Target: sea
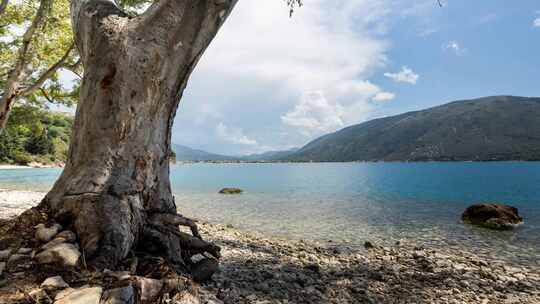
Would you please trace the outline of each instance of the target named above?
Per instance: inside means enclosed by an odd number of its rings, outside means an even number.
[[[540,266],[540,162],[478,162],[368,163],[357,162],[353,163],[245,163],[225,164],[203,163],[182,163],[171,166],[171,182],[179,213],[208,222],[231,225],[239,229],[278,238],[313,241],[351,248],[361,248],[365,241],[387,245],[399,242],[407,242],[435,248],[461,249],[526,265]],[[485,202],[508,204],[517,207],[525,223],[513,231],[495,231],[463,224],[460,216],[468,205]],[[56,168],[36,169],[35,168],[0,170],[0,188],[17,190],[48,191],[63,169]],[[239,195],[225,195],[217,193],[223,187],[238,187],[245,191]]]

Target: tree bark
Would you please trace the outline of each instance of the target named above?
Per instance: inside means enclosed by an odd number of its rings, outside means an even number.
[[[78,235],[87,260],[91,260],[97,267],[113,267],[127,256],[131,250],[138,246],[146,250],[153,248],[163,253],[173,264],[181,266],[190,262],[185,259],[195,252],[206,252],[219,257],[219,248],[201,240],[194,223],[178,215],[171,190],[169,176],[169,157],[171,153],[171,131],[176,111],[190,75],[201,56],[235,5],[237,0],[158,0],[140,17],[130,18],[108,0],[72,0],[71,13],[76,42],[84,68],[84,73],[75,120],[68,161],[62,174],[40,206],[64,224],[72,227]],[[193,235],[184,234],[178,230],[178,225],[190,226]]]

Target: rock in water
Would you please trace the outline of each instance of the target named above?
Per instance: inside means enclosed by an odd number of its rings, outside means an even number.
[[[224,188],[219,191],[220,194],[240,194],[244,191],[238,188]]]
[[[523,223],[523,219],[519,216],[517,208],[508,205],[492,204],[477,204],[467,208],[462,215],[462,219],[464,222],[492,229],[503,230],[511,229],[518,225]]]
[[[48,249],[37,254],[34,258],[38,264],[57,264],[65,266],[76,266],[78,262],[79,258],[81,254],[77,247],[72,244],[65,243],[61,243],[54,246]]]
[[[11,253],[11,249],[8,249],[0,251],[0,261],[7,261]]]
[[[35,238],[40,241],[44,243],[48,242],[54,238],[62,228],[59,224],[54,224],[50,227],[46,227],[44,224],[40,224],[35,227],[36,229]]]
[[[68,289],[59,293],[55,298],[55,304],[99,304],[101,299],[102,291],[102,287],[92,287],[90,288]]]
[[[213,274],[219,270],[219,262],[214,259],[208,258],[200,261],[194,264],[191,273],[194,280],[201,283],[210,280]]]

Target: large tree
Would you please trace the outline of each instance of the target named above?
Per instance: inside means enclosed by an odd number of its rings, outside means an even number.
[[[183,270],[192,254],[205,251],[219,258],[219,248],[202,240],[193,222],[177,214],[169,178],[169,157],[171,153],[171,132],[175,114],[190,75],[204,52],[235,6],[237,0],[158,0],[151,4],[145,12],[137,16],[130,16],[112,2],[105,0],[71,0],[71,16],[76,45],[82,61],[84,71],[68,160],[61,176],[40,206],[56,219],[75,230],[79,238],[87,260],[99,267],[113,267],[126,257],[134,247],[160,252],[174,265]],[[179,225],[190,226],[192,234],[183,233],[178,229]]]

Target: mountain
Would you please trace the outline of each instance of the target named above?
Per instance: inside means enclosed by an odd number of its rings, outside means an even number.
[[[281,159],[285,159],[297,151],[298,151],[299,148],[293,148],[293,149],[282,151],[270,151],[258,154],[252,154],[244,156],[241,157],[242,160],[249,161],[272,161]]]
[[[294,154],[288,156],[286,160],[299,161],[417,161],[440,160],[540,160],[540,98],[533,98],[509,96],[495,96],[476,99],[457,101],[420,111],[410,112],[395,116],[377,119],[345,128],[334,133],[325,135],[309,143]]]
[[[179,161],[228,161],[239,160],[235,157],[216,154],[211,153],[201,150],[189,148],[189,147],[177,144],[172,144],[172,148],[176,155],[176,160]]]

